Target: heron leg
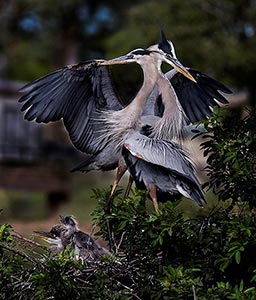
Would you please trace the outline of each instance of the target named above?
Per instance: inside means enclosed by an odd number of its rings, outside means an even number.
[[[152,199],[154,206],[156,212],[157,210],[158,212],[159,208],[157,200],[157,193],[156,186],[154,186],[149,189],[149,193]]]
[[[129,176],[129,180],[125,191],[123,199],[124,197],[124,200],[127,196],[128,197],[130,191],[133,183],[133,179],[132,176]]]
[[[122,164],[119,164],[114,182],[113,183],[111,191],[109,196],[105,203],[104,208],[105,213],[108,214],[110,213],[110,206],[113,195],[122,177],[126,171],[127,169],[126,165]]]
[[[105,214],[110,214],[110,207],[113,195],[117,187],[120,180],[126,171],[127,169],[126,165],[120,164],[119,163],[117,170],[116,176],[114,181],[112,187],[110,194],[106,201],[104,206],[104,210]],[[109,245],[110,251],[112,250],[113,246],[111,230],[111,225],[109,220],[107,220],[107,228],[109,239]]]

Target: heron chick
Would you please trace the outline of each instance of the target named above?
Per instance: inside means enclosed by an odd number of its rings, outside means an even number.
[[[75,255],[83,260],[94,260],[98,258],[103,255],[111,255],[109,251],[108,250],[104,248],[99,246],[90,235],[84,232],[79,229],[77,219],[73,216],[66,216],[60,215],[60,220],[66,230],[64,235],[71,239],[72,247],[75,251]]]
[[[59,252],[63,251],[66,247],[67,245],[71,243],[71,239],[66,236],[65,234],[66,230],[64,226],[60,225],[56,225],[52,227],[50,231],[34,231],[35,234],[40,238],[41,238],[51,245],[48,249],[52,252]]]

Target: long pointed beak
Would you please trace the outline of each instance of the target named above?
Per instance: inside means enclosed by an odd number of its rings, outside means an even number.
[[[166,55],[165,58],[165,62],[171,65],[172,66],[179,72],[192,81],[196,83],[198,82],[195,79],[189,72],[181,63],[177,58],[174,58],[169,55]]]
[[[99,64],[103,65],[110,65],[121,64],[125,64],[134,62],[133,56],[131,55],[124,55],[113,59],[104,61]]]
[[[52,233],[43,231],[34,231],[35,235],[43,239],[50,239],[54,238],[54,235]]]

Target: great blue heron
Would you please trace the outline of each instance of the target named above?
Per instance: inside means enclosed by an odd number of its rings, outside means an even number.
[[[101,164],[105,169],[116,167],[120,157],[121,149],[128,135],[139,128],[140,117],[144,110],[145,104],[156,84],[160,87],[162,80],[161,65],[163,61],[172,65],[176,70],[184,75],[190,80],[196,82],[187,69],[183,67],[176,57],[172,43],[168,42],[162,33],[162,39],[159,45],[145,50],[141,49],[134,50],[124,56],[108,61],[96,60],[76,65],[68,66],[43,77],[25,86],[21,91],[26,93],[19,101],[23,103],[22,110],[26,110],[25,119],[30,120],[36,119],[37,122],[45,122],[54,121],[62,118],[73,143],[77,149],[106,161],[106,157],[111,158],[108,162]],[[144,75],[144,82],[136,97],[128,106],[123,107],[113,89],[108,72],[108,67],[103,65],[130,63],[135,61],[141,65]],[[178,132],[184,123],[185,118],[178,102],[175,100],[172,113],[173,118],[168,118],[168,123],[163,116],[154,128],[160,128],[177,127],[179,130],[169,130],[169,132]],[[117,177],[112,187],[111,196],[120,178],[127,168],[122,162],[118,168]],[[168,97],[173,90],[168,80],[167,92]],[[205,105],[211,105],[216,102],[211,98],[211,102]],[[177,118],[175,111],[181,112]],[[94,162],[101,161],[94,158]],[[112,157],[108,156],[112,151]],[[206,112],[202,108],[202,113]]]
[[[124,56],[108,61],[100,60],[96,60],[76,65],[68,66],[45,76],[23,87],[20,91],[27,93],[21,97],[19,101],[24,103],[21,109],[25,112],[25,119],[30,120],[34,119],[38,122],[44,122],[55,121],[62,118],[72,141],[76,148],[86,153],[96,155],[110,144],[115,144],[115,151],[120,151],[125,138],[130,131],[136,128],[148,97],[154,88],[159,76],[159,71],[163,61],[167,62],[190,79],[195,80],[181,64],[176,57],[171,56],[162,51],[152,50],[136,49]],[[132,102],[127,106],[123,108],[114,92],[106,65],[129,63],[136,62],[141,65],[144,75],[144,82],[139,92]],[[120,164],[118,170],[118,176],[113,185],[111,196],[121,176],[127,168]]]
[[[96,259],[101,256],[104,255],[110,255],[110,252],[106,249],[102,247],[99,246],[90,235],[84,232],[79,229],[77,219],[73,216],[66,216],[60,215],[60,220],[61,222],[64,226],[66,231],[65,232],[65,236],[69,237],[71,240],[72,247],[75,251],[75,255],[84,260],[85,259]]]
[[[211,107],[219,105],[216,101],[227,103],[227,100],[218,92],[231,93],[229,89],[222,84],[196,70],[190,70],[197,82],[195,83],[174,69],[166,74],[163,74],[159,68],[158,78],[155,88],[149,97],[143,111],[142,124],[146,125],[150,137],[156,139],[162,139],[179,142],[184,128],[188,123],[198,121],[212,114]],[[72,170],[77,171],[87,172],[91,170],[108,170],[117,167],[118,161],[120,161],[120,153],[115,152],[115,144],[111,144],[95,155],[88,155],[86,159]],[[189,199],[194,188],[198,190],[197,197],[191,197],[199,203],[201,193],[198,189],[198,182],[193,173],[194,173],[192,165],[187,163],[187,156],[181,151],[177,157],[176,153],[180,151],[179,145],[172,143],[168,145],[165,143],[164,148],[169,147],[169,159],[171,159],[171,154],[173,149],[173,159],[181,160],[175,164],[179,167],[182,163],[189,168],[189,172],[179,169],[180,180],[182,178],[186,181],[185,185],[191,184],[187,177],[190,172],[192,183],[190,193],[182,191]],[[150,50],[168,54],[176,59],[176,56],[173,44],[165,38],[163,33],[159,44],[147,48]],[[176,185],[169,181],[168,189],[166,180],[160,184],[160,178],[158,175],[158,190],[160,185],[165,186],[165,190],[176,190]],[[146,162],[137,163],[137,167],[144,165],[144,172],[148,166]],[[123,172],[120,172],[116,178],[115,187]],[[148,180],[150,175],[156,177],[155,173],[151,172],[144,178]],[[155,160],[151,160],[148,164],[154,164]],[[157,149],[146,149],[149,151],[154,151]],[[126,154],[126,164],[129,161]],[[162,180],[168,178],[163,175]],[[174,168],[171,172],[178,171]],[[142,185],[137,183],[137,187]],[[161,155],[158,151],[157,155]],[[161,167],[166,167],[162,164]]]
[[[196,122],[212,114],[210,107],[218,105],[215,100],[224,103],[228,102],[219,91],[230,93],[232,92],[222,84],[196,70],[190,70],[190,72],[197,81],[196,83],[190,80],[188,80],[174,69],[165,74],[160,74],[156,87],[150,96],[144,110],[142,119],[145,124],[147,133],[131,135],[126,141],[123,153],[129,170],[136,183],[136,187],[149,189],[151,198],[152,198],[156,209],[158,209],[158,204],[156,200],[162,199],[167,200],[169,195],[177,191],[182,195],[193,200],[200,205],[202,204],[200,199],[204,199],[200,185],[195,175],[193,166],[186,154],[175,141],[180,142],[183,130],[189,122]],[[176,58],[175,51],[172,43],[166,40],[163,31],[161,41],[158,45],[151,46],[150,49],[161,49]],[[162,156],[160,153],[160,148],[162,151]],[[129,184],[132,184],[131,178]]]

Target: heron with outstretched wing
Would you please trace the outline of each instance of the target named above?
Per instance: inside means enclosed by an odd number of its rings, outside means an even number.
[[[159,45],[152,46],[147,49],[137,49],[130,52],[126,55],[109,61],[101,60],[95,60],[63,68],[45,76],[25,86],[21,91],[26,94],[19,99],[23,104],[22,109],[25,113],[25,119],[45,123],[62,119],[73,143],[76,148],[90,155],[77,169],[88,171],[92,169],[111,169],[118,166],[118,172],[111,191],[110,198],[127,167],[120,152],[127,138],[136,131],[140,131],[144,123],[151,128],[151,138],[158,139],[172,139],[178,137],[183,127],[187,124],[189,119],[193,121],[197,118],[208,116],[211,111],[209,107],[216,104],[215,99],[219,100],[216,96],[222,95],[217,92],[223,87],[216,82],[210,80],[206,81],[202,80],[203,76],[198,76],[198,72],[193,71],[198,78],[198,84],[190,73],[177,59],[172,42],[167,41],[163,33]],[[114,64],[132,63],[136,62],[141,66],[144,76],[144,82],[138,93],[131,103],[125,107],[113,88],[109,73],[108,66]],[[169,79],[161,73],[161,65],[165,61],[176,69],[177,73],[172,73]],[[155,123],[148,122],[150,113],[146,115],[147,122],[141,115],[150,110],[154,110],[150,117],[155,117]],[[196,105],[191,108],[195,96],[203,101],[203,105]],[[189,86],[188,81],[192,81],[189,89],[192,97],[186,97],[187,90],[185,86]],[[218,97],[224,102],[224,98]],[[155,93],[156,97],[151,98]],[[182,74],[177,77],[178,73]]]
[[[125,139],[129,132],[136,129],[148,97],[154,88],[159,76],[159,71],[163,60],[176,68],[191,80],[195,80],[181,64],[176,57],[172,57],[156,50],[137,49],[130,52],[126,55],[109,61],[100,60],[96,60],[66,67],[49,74],[27,85],[20,90],[26,94],[21,97],[19,101],[23,103],[22,111],[25,111],[25,119],[45,123],[62,119],[73,143],[76,148],[88,154],[105,156],[104,151],[110,145],[113,149],[113,155],[118,159],[113,163],[110,158],[111,167],[118,165],[117,177],[113,185],[111,196],[126,168],[125,164],[119,162],[120,152]],[[110,78],[107,65],[130,63],[135,62],[141,65],[144,75],[144,80],[141,88],[131,103],[124,108],[118,97],[114,91]]]

